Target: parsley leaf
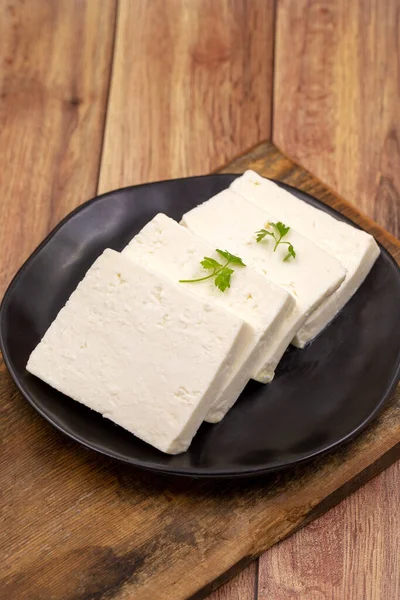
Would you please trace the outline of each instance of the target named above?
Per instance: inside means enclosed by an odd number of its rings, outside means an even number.
[[[216,252],[217,252],[230,263],[234,264],[238,264],[242,266],[246,266],[242,260],[242,259],[232,254],[226,250],[224,251],[217,249]]]
[[[216,287],[217,287],[223,292],[224,292],[226,288],[230,288],[231,275],[235,272],[232,268],[224,267],[218,274],[215,278],[214,282]]]
[[[222,267],[222,265],[214,259],[209,257],[204,257],[204,259],[200,263],[204,269],[217,269],[221,267]]]
[[[203,281],[208,279],[215,278],[214,280],[215,286],[223,292],[228,288],[230,288],[231,277],[234,272],[234,269],[228,267],[231,265],[246,266],[242,260],[242,259],[232,254],[226,250],[225,251],[218,249],[215,251],[226,260],[226,263],[223,265],[216,260],[210,257],[205,257],[200,263],[203,268],[207,270],[212,270],[212,273],[204,277],[191,280],[178,280],[182,283],[190,283]]]
[[[257,243],[261,241],[268,235],[274,237],[274,234],[271,232],[266,230],[266,229],[262,229],[256,232],[257,236]]]
[[[294,258],[296,258],[296,253],[292,245],[290,244],[289,243],[288,249],[288,253],[284,259],[284,261],[288,261],[291,257]]]
[[[290,229],[290,227],[285,225],[280,221],[276,223],[271,222],[266,225],[271,227],[276,231],[269,231],[266,229],[262,229],[256,232],[256,240],[258,244],[260,242],[268,235],[273,237],[275,241],[274,252],[280,244],[284,244],[288,246],[288,252],[283,260],[287,261],[291,258],[296,259],[296,253],[293,246],[290,242],[282,241],[282,238],[286,236]]]
[[[281,238],[283,237],[289,232],[290,228],[289,226],[285,226],[282,222],[279,222],[275,223],[270,223],[278,232]]]

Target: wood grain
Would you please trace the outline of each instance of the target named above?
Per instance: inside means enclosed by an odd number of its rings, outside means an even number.
[[[274,0],[161,0],[120,0],[115,55],[99,188],[101,192],[135,183],[206,173],[270,135]]]
[[[0,3],[0,182],[1,189],[0,236],[2,246],[0,281],[0,296],[16,269],[57,222],[68,212],[84,200],[95,194],[97,182],[114,29],[115,3],[108,0],[100,4],[92,1],[12,0]]]
[[[400,461],[340,504],[334,509],[289,539],[271,549],[260,558],[260,576],[258,600],[341,600],[349,598],[353,600],[392,600],[400,597],[400,526],[400,495],[398,483],[400,479]]]
[[[354,2],[343,0],[278,0],[275,60],[274,109],[273,140],[282,150],[351,202],[395,233],[400,227],[400,69],[400,6],[398,0],[373,0]]]
[[[400,453],[400,395],[365,435],[338,452],[297,469],[253,482],[213,483],[170,480],[129,469],[88,452],[59,435],[23,402],[0,360],[1,491],[4,515],[0,529],[0,545],[5,555],[0,570],[0,587],[8,600],[81,600],[113,598],[117,600],[179,600],[194,594],[198,599],[253,560],[261,551],[307,523],[392,462]],[[270,133],[273,2],[258,0],[165,0],[120,0],[117,43],[99,187],[101,191],[129,183],[206,172]],[[3,244],[0,278],[0,295],[13,272],[52,226],[73,207],[96,193],[107,90],[111,67],[115,3],[77,0],[14,0],[0,5],[0,179],[1,189],[0,234]],[[359,151],[368,162],[368,185],[375,186],[373,215],[383,224],[389,220],[394,234],[398,223],[398,119],[387,124],[398,94],[398,71],[394,72],[385,43],[375,53],[385,62],[378,111],[385,134],[374,123],[374,114],[362,121],[355,104],[340,96],[341,123],[357,122],[365,131],[355,134],[350,124],[348,145],[342,133],[329,137],[335,118],[330,115],[325,135],[347,147],[346,155],[329,183],[345,182],[348,187],[341,190],[355,200],[352,184],[366,185],[361,176],[351,180],[347,167]],[[379,513],[378,542],[372,547],[368,527],[356,533],[361,542],[355,560],[343,562],[345,579],[332,572],[328,590],[348,599],[350,593],[366,592],[353,600],[391,600],[397,596],[396,582],[388,589],[385,574],[397,573],[396,554],[384,555],[396,542],[396,524],[361,490],[366,506],[349,499],[350,513],[371,527]],[[318,527],[293,537],[292,562],[287,562],[288,554],[267,554],[262,560],[260,574],[260,600],[275,593],[304,594],[298,578],[310,577],[316,595],[322,587],[312,562],[299,563],[304,545],[328,541],[333,557],[335,541],[343,545],[355,534],[348,516],[337,523],[334,535],[328,535],[334,513],[328,513],[328,531]],[[264,144],[226,170],[255,167],[265,174],[299,186],[340,209],[373,232],[400,259],[398,242],[352,209],[269,144]],[[231,587],[220,588],[212,600],[253,599],[255,563]],[[373,484],[378,501],[393,506],[391,470]],[[349,8],[371,40],[382,28],[370,19],[372,3],[367,3],[367,12]],[[309,2],[310,10],[335,15],[336,23],[343,3]],[[354,65],[348,47],[356,48],[362,30],[356,30],[353,42],[348,32],[339,59]],[[320,155],[322,165],[334,154],[322,145],[317,156],[310,151],[319,138],[316,126],[313,140],[305,147],[315,162]],[[362,578],[356,569],[368,552],[373,553],[367,567],[376,577]],[[279,115],[280,103],[290,102],[290,95],[275,97],[275,113]],[[309,34],[313,53],[323,34]],[[281,128],[296,119],[290,106]],[[398,19],[393,0],[388,0],[390,18]],[[295,35],[289,60],[298,61]],[[285,568],[292,590],[278,577]],[[374,172],[374,160],[383,139],[383,149]],[[312,98],[315,109],[308,117],[314,119],[320,102]],[[393,43],[393,26],[388,22],[388,39]],[[371,53],[370,48],[364,55],[363,72]],[[351,529],[340,539],[340,525]],[[391,535],[391,546],[383,543],[384,536]],[[370,126],[378,145],[371,145]],[[331,72],[324,64],[320,77]],[[340,94],[352,95],[351,85]],[[332,34],[329,20],[324,35]],[[375,69],[373,83],[381,83]],[[273,568],[274,581],[266,581]],[[309,65],[302,74],[307,81]],[[288,570],[298,560],[298,569]],[[387,561],[387,571],[378,568]]]
[[[400,90],[400,7],[397,0],[350,2],[343,0],[278,0],[275,58],[274,140],[287,153],[372,217],[395,236],[400,237]],[[348,500],[311,530],[301,533],[270,551],[260,562],[260,590],[266,585],[264,594],[260,592],[260,600],[272,597],[276,600],[290,598],[309,600],[310,594],[305,577],[316,586],[315,598],[339,598],[391,600],[399,596],[400,575],[392,575],[386,553],[398,555],[399,541],[397,528],[387,528],[387,515],[396,514],[399,504],[399,495],[391,492],[400,488],[399,470],[394,468],[382,476],[379,488],[375,482]],[[333,539],[345,550],[346,562],[328,552],[321,554],[318,549],[334,522]],[[368,519],[367,533],[355,535],[358,526],[355,518]],[[284,566],[287,586],[276,571],[271,575],[271,564]],[[386,489],[386,512],[379,511],[383,485]],[[365,505],[376,508],[366,514]],[[298,553],[299,546],[309,550],[304,553]],[[383,546],[381,532],[386,532]]]
[[[210,595],[208,595],[206,600],[258,600],[258,596],[257,589],[258,585],[257,581],[258,577],[258,562],[254,561],[246,568],[242,571],[233,579],[221,586],[214,592]]]
[[[0,382],[2,439],[6,452],[0,458],[4,512],[5,517],[0,532],[0,546],[5,550],[0,585],[8,600],[86,600],[90,598],[122,600],[183,600],[189,598],[203,598],[216,587],[252,561],[261,552],[327,510],[395,460],[400,455],[400,396],[399,389],[393,402],[363,434],[337,451],[294,469],[254,480],[213,482],[172,479],[134,470],[92,453],[61,436],[29,408],[13,387],[2,364]],[[377,235],[400,261],[400,243],[324,188],[324,186],[297,167],[270,145],[266,144],[226,170],[257,164],[261,173],[295,183],[342,210]]]

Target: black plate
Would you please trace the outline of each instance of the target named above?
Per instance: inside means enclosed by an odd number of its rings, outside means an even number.
[[[161,453],[101,416],[57,392],[25,371],[25,366],[29,355],[78,283],[99,254],[108,246],[120,251],[142,227],[160,211],[178,220],[183,213],[227,187],[236,176],[232,175],[214,175],[154,183],[128,188],[106,194],[86,203],[68,216],[47,238],[22,267],[11,284],[3,300],[0,317],[0,342],[6,364],[19,389],[35,409],[59,430],[88,447],[112,457],[140,467],[176,474],[213,477],[252,475],[278,469],[309,458],[336,446],[362,430],[384,405],[399,379],[400,364],[400,270],[384,249],[364,284],[335,320],[313,343],[303,350],[289,349],[281,362],[274,381],[266,386],[250,381],[237,403],[220,424],[214,425],[203,424],[188,451],[181,455],[171,457]],[[292,189],[297,196],[335,216],[346,219],[308,195]]]

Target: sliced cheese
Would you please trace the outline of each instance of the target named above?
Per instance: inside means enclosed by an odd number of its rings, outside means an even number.
[[[176,454],[186,450],[220,389],[225,371],[229,369],[245,326],[242,320],[218,306],[195,297],[182,287],[112,250],[106,250],[94,263],[29,358],[27,370],[58,390],[101,414],[163,452]]]
[[[350,299],[365,279],[380,253],[379,247],[372,236],[367,233],[339,220],[324,212],[308,204],[270,180],[263,178],[253,171],[246,171],[243,175],[235,180],[231,185],[231,189],[240,194],[260,208],[269,212],[275,219],[291,225],[300,233],[313,241],[321,248],[338,259],[347,271],[346,278],[337,291],[324,301],[309,317],[296,336],[294,342],[297,346],[302,347],[322,331]]]
[[[269,281],[251,268],[237,266],[231,279],[231,287],[222,292],[215,285],[212,279],[194,283],[181,283],[187,290],[202,299],[220,306],[241,318],[249,325],[249,334],[235,363],[227,374],[224,388],[207,414],[206,421],[214,423],[220,421],[236,400],[251,377],[260,371],[264,373],[265,382],[273,378],[275,367],[282,356],[275,350],[273,342],[283,322],[292,312],[295,302],[290,294]],[[158,214],[133,239],[127,247],[123,250],[123,254],[134,259],[141,264],[159,272],[176,283],[181,279],[192,279],[201,278],[209,274],[199,265],[205,256],[224,262],[212,246],[164,214]]]
[[[346,271],[336,259],[291,228],[285,239],[293,245],[297,254],[295,259],[284,261],[288,246],[280,244],[274,252],[274,241],[268,236],[261,242],[257,244],[255,232],[266,227],[273,219],[270,214],[249,202],[240,195],[231,190],[227,189],[183,215],[182,223],[193,232],[214,245],[226,247],[276,284],[290,292],[296,301],[296,308],[285,322],[284,341],[277,339],[277,344],[288,344],[312,312],[328,297],[336,290],[344,279]]]

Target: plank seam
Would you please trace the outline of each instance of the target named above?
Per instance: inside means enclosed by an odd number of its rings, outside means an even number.
[[[115,51],[119,17],[119,9],[120,5],[119,0],[115,0],[115,15],[113,27],[113,36],[111,48],[111,55],[106,98],[101,141],[100,146],[100,150],[97,174],[96,177],[96,194],[98,195],[99,191],[100,177],[103,160],[105,138],[108,114],[112,82],[115,60]]]
[[[259,598],[259,580],[260,562],[258,557],[256,560],[255,574],[254,581],[254,600],[258,600]]]
[[[271,96],[270,121],[270,133],[269,138],[273,143],[274,137],[275,96],[275,91],[276,79],[275,75],[276,71],[276,58],[277,54],[276,50],[277,40],[277,19],[278,11],[277,4],[278,0],[274,0],[273,3],[272,13],[273,31],[272,56]]]

